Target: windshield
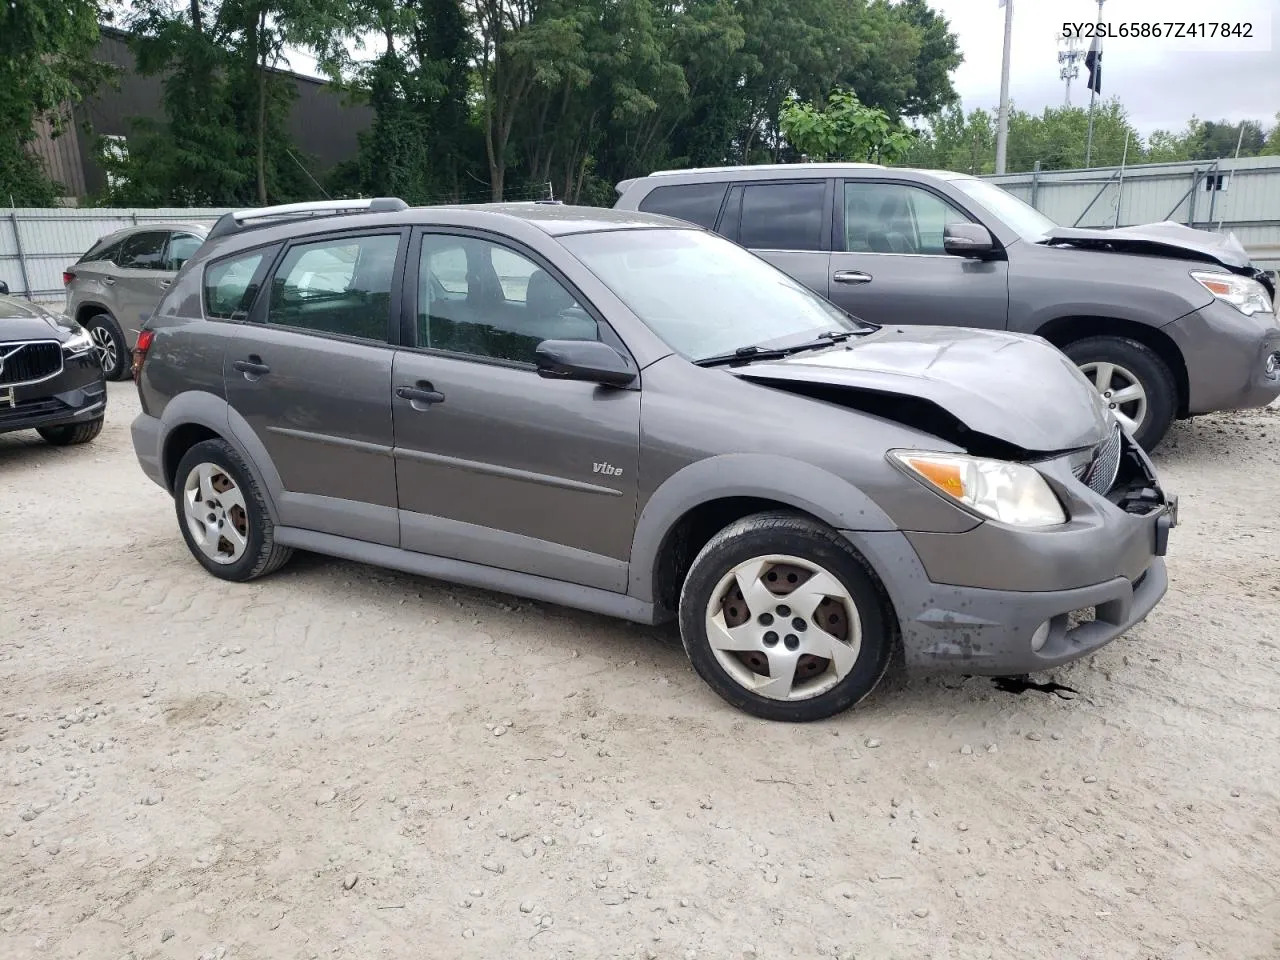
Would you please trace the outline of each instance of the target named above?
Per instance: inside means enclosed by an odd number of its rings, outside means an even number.
[[[1043,240],[1058,224],[1022,200],[1002,188],[987,181],[975,179],[956,179],[951,181],[952,185],[982,204],[1024,239],[1031,242]]]
[[[561,237],[561,242],[675,351],[694,361],[727,354],[746,346],[781,347],[803,342],[829,332],[856,332],[874,329],[850,316],[747,250],[714,234],[691,230],[656,228],[589,233]]]

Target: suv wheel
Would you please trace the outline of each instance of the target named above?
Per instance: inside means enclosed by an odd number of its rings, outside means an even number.
[[[80,423],[38,428],[37,432],[48,443],[55,446],[67,446],[78,445],[90,442],[100,434],[104,423],[104,417],[98,418]]]
[[[1174,418],[1177,401],[1177,388],[1172,373],[1162,359],[1146,345],[1128,338],[1102,336],[1086,338],[1067,345],[1063,352],[1073,360],[1106,401],[1117,418],[1144,450],[1153,450],[1165,436]]]
[[[175,500],[178,522],[191,553],[212,574],[229,581],[247,581],[274,571],[290,558],[293,549],[274,543],[274,528],[258,485],[238,452],[225,440],[215,439],[196,443],[181,459],[175,475]]]
[[[95,352],[103,369],[105,379],[112,381],[123,380],[131,367],[129,351],[123,332],[114,318],[109,313],[99,313],[90,317],[84,325],[93,339]]]
[[[696,557],[682,588],[678,615],[684,647],[696,671],[724,700],[753,715],[772,720],[803,722],[828,718],[858,703],[875,688],[888,667],[894,636],[874,579],[865,562],[837,532],[806,518],[786,513],[763,513],[744,518],[715,535]]]

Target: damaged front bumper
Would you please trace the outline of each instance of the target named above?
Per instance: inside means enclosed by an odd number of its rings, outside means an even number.
[[[1126,471],[1106,495],[1095,493],[1073,477],[1066,463],[1038,465],[1068,509],[1071,520],[1060,528],[1032,530],[985,522],[965,533],[845,532],[878,572],[897,613],[907,666],[917,670],[946,670],[982,675],[1013,675],[1047,670],[1094,652],[1143,620],[1165,595],[1168,585],[1165,561],[1170,531],[1178,522],[1178,500],[1160,490],[1149,461],[1136,445],[1126,442]]]

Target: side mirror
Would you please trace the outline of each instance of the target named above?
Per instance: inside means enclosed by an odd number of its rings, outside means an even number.
[[[6,295],[10,293],[9,288],[6,282],[0,280],[0,295]]]
[[[943,246],[947,254],[964,257],[979,258],[989,255],[993,251],[995,244],[993,236],[987,228],[979,224],[965,223],[945,224],[943,236]]]
[[[635,380],[637,374],[627,359],[611,346],[598,340],[544,340],[535,349],[535,364],[539,376],[549,379],[583,381],[618,387],[626,386]]]

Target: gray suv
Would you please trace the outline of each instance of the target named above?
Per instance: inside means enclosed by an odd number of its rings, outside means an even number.
[[[1154,450],[1174,419],[1224,410],[1265,406],[1280,395],[1280,324],[1276,317],[1274,280],[1253,265],[1235,239],[1170,223],[1110,230],[1065,229],[993,183],[966,175],[855,164],[792,164],[662,172],[619,184],[616,208],[668,214],[713,229],[749,248],[854,315],[879,324],[938,324],[1013,331],[1043,336],[1076,362],[1143,447]]]
[[[875,687],[899,645],[910,667],[1002,675],[1044,670],[1094,651],[1145,617],[1167,591],[1164,553],[1177,513],[1148,460],[1073,364],[1042,339],[994,331],[873,325],[854,319],[738,245],[681,221],[648,214],[536,204],[413,208],[389,198],[229,213],[180,273],[140,335],[133,364],[142,408],[131,429],[142,470],[174,497],[177,524],[195,559],[220,579],[242,582],[274,571],[298,548],[650,623],[675,619],[695,669],[727,701],[761,717],[802,722],[828,716],[855,704]]]
[[[62,273],[67,297],[65,313],[90,332],[107,380],[128,379],[131,351],[142,323],[159,302],[181,267],[202,244],[209,227],[198,223],[173,223],[161,225],[146,225],[122,229],[100,239],[77,262]]]

